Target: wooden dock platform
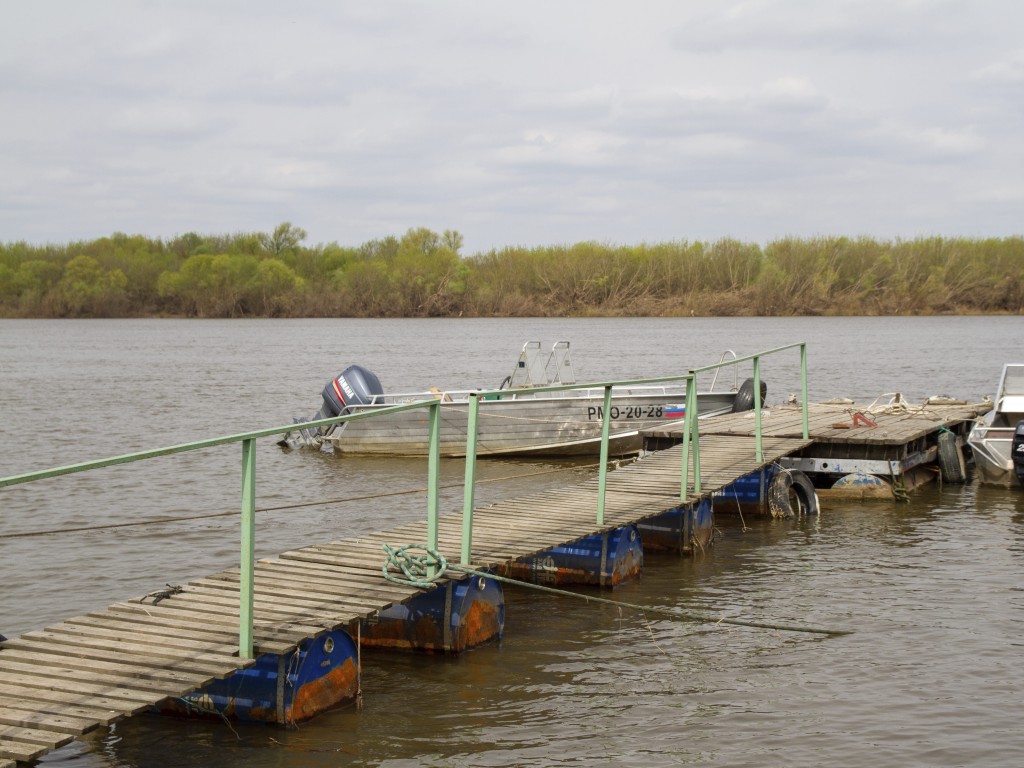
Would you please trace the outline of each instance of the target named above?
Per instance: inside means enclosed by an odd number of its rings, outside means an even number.
[[[237,657],[239,614],[239,570],[234,568],[185,585],[178,592],[130,600],[0,643],[0,768],[8,761],[29,762],[98,727],[146,710],[168,697],[181,697],[253,663]],[[257,561],[255,568],[255,654],[289,654],[302,641],[335,629],[347,629],[391,606],[408,601],[421,591],[383,579],[384,546],[426,542],[425,520],[356,538],[314,545]],[[604,525],[596,525],[598,479],[492,504],[475,510],[472,558],[474,568],[496,568],[563,544],[650,518],[680,506],[681,448],[677,446],[651,454],[608,474]],[[763,461],[755,460],[753,441],[745,435],[711,434],[700,436],[702,494],[686,498],[693,503],[747,474],[807,446],[810,442],[790,435],[765,437]],[[454,563],[460,559],[462,512],[439,518],[439,549]]]
[[[808,405],[808,420],[809,434],[815,444],[907,445],[942,426],[963,433],[978,417],[991,410],[991,403],[972,404],[958,401],[920,404],[891,404],[874,409],[852,403],[817,403]],[[799,404],[781,404],[762,411],[762,435],[777,437],[802,437],[802,410]],[[714,435],[753,436],[755,431],[754,411],[746,411],[719,416],[701,421],[701,434]],[[642,431],[646,437],[681,440],[683,424],[669,424]],[[857,414],[864,418],[855,419]]]
[[[953,432],[960,447],[975,421],[993,407],[990,402],[974,403],[938,399],[917,405],[901,402],[870,406],[846,402],[808,404],[808,430],[811,442],[793,453],[781,462],[788,468],[822,476],[837,477],[847,473],[862,472],[897,479],[909,488],[930,479],[923,466],[936,460],[938,434],[943,431]],[[799,404],[775,405],[762,412],[761,431],[764,439],[771,437],[797,437],[802,435],[802,410]],[[755,418],[752,410],[701,420],[701,434],[720,436],[751,437],[755,434]],[[654,450],[677,443],[682,437],[682,426],[673,424],[643,431],[646,445]]]

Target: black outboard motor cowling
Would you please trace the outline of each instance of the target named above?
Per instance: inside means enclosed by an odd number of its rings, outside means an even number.
[[[1024,487],[1024,420],[1017,422],[1012,443],[1012,447],[1011,454],[1015,472],[1018,480],[1022,487]]]
[[[319,411],[312,416],[295,422],[313,421],[347,414],[351,406],[370,404],[376,395],[383,395],[383,389],[376,375],[359,365],[351,365],[327,383],[322,392],[323,403]],[[281,447],[322,447],[322,439],[335,427],[303,428],[286,433],[278,443]]]

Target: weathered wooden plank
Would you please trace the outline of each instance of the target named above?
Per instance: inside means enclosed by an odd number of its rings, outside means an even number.
[[[237,659],[237,638],[226,637],[223,641],[198,641],[178,635],[171,630],[154,633],[143,632],[139,626],[129,622],[121,626],[97,625],[66,622],[22,635],[21,639],[44,639],[59,643],[80,644],[93,648],[125,649],[131,652],[138,652],[147,647],[152,654],[163,653],[168,656],[189,655],[208,660],[221,659],[225,662],[231,658]]]
[[[117,663],[128,663],[161,669],[170,669],[216,675],[223,670],[245,667],[250,664],[228,653],[212,655],[170,649],[166,646],[151,644],[134,644],[119,640],[109,641],[105,639],[92,640],[81,635],[65,635],[49,632],[38,632],[29,637],[23,636],[5,644],[5,648],[17,649],[67,658],[79,658],[94,661],[108,661],[115,658]]]
[[[23,691],[27,697],[31,691],[39,691],[39,698],[56,701],[62,699],[50,698],[51,694],[60,694],[66,692],[83,695],[88,702],[94,698],[119,702],[121,711],[126,715],[133,714],[150,706],[154,700],[153,693],[123,686],[123,679],[116,683],[92,679],[86,680],[72,678],[63,680],[22,673],[5,669],[0,691],[9,696],[18,696],[19,691]]]
[[[280,595],[293,590],[323,600],[339,600],[343,602],[350,597],[357,597],[361,599],[371,598],[376,601],[391,602],[398,602],[407,598],[414,594],[415,590],[389,589],[388,586],[398,586],[384,580],[378,572],[373,578],[358,582],[332,582],[303,575],[297,570],[270,573],[264,572],[257,577],[257,590]],[[219,583],[224,589],[234,589],[237,593],[239,581],[237,574],[205,580],[211,587]]]
[[[29,762],[43,755],[50,751],[56,747],[37,744],[28,744],[20,741],[16,741],[11,738],[0,734],[0,759],[12,760],[19,762]]]
[[[280,582],[264,579],[257,582],[255,593],[259,596],[256,603],[301,607],[311,607],[323,612],[340,611],[360,613],[366,609],[373,610],[383,603],[388,605],[392,603],[373,596],[364,596],[357,593],[321,592],[302,587],[294,582]],[[196,586],[202,586],[231,595],[238,595],[238,582],[221,581],[213,579],[202,579],[191,583]]]
[[[116,708],[89,706],[79,703],[70,703],[80,698],[72,694],[62,692],[69,701],[61,702],[38,698],[33,690],[30,696],[23,696],[15,697],[8,694],[5,687],[0,693],[0,709],[17,709],[28,708],[37,714],[76,718],[85,721],[99,725],[105,725],[124,717],[123,712]],[[25,693],[24,689],[16,688],[20,692]]]
[[[62,688],[33,688],[10,681],[0,682],[0,699],[28,703],[36,710],[42,712],[62,712],[64,707],[69,707],[71,712],[79,711],[81,715],[93,718],[101,725],[110,723],[148,707],[149,703],[129,702],[125,700],[102,696],[94,693],[88,694],[78,690],[66,690]]]
[[[322,589],[339,588],[347,588],[358,589],[361,594],[371,594],[378,595],[383,599],[399,601],[413,595],[417,591],[410,587],[405,587],[382,580],[379,570],[375,572],[360,570],[357,575],[351,575],[344,569],[338,569],[336,574],[327,567],[301,561],[291,561],[287,564],[283,563],[273,566],[264,566],[260,573],[282,580],[308,584]]]
[[[19,706],[9,703],[0,703],[0,726],[6,726],[35,729],[73,736],[81,735],[98,727],[99,723],[94,718],[84,718],[67,714],[56,714],[36,711],[23,703]]]
[[[68,619],[63,624],[110,627],[132,626],[139,632],[185,638],[198,642],[237,642],[238,630],[237,624],[184,623],[179,620],[168,618],[151,610],[134,609],[124,612],[110,608],[101,612],[95,612]]]
[[[269,625],[259,617],[255,620],[255,630],[257,645],[261,652],[286,652],[265,650],[271,647],[283,647],[290,650],[307,637],[314,637],[326,630],[322,626],[294,622],[287,624],[277,624]],[[108,610],[122,613],[126,616],[139,617],[138,621],[145,621],[144,616],[160,620],[169,626],[171,622],[176,622],[185,628],[190,621],[199,622],[211,621],[211,614],[176,608],[151,607],[146,611],[140,613],[138,605],[128,604],[112,605]],[[233,622],[225,621],[223,626],[232,627],[237,638],[238,621],[236,617]]]
[[[161,692],[166,691],[168,695],[179,695],[212,682],[214,678],[208,675],[127,663],[101,662],[88,659],[76,659],[74,666],[57,664],[52,654],[38,654],[18,649],[5,650],[0,661],[4,669],[49,679],[85,678],[91,681],[116,684],[135,690]],[[173,694],[168,691],[182,692]]]
[[[44,746],[52,749],[69,743],[73,740],[73,736],[67,734],[41,730],[29,727],[11,726],[1,726],[0,731],[0,741]]]

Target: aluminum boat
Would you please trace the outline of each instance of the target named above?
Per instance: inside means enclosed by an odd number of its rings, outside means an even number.
[[[322,409],[307,421],[378,410],[384,407],[432,399],[440,400],[440,452],[447,457],[465,456],[470,393],[481,394],[478,422],[477,455],[484,456],[546,455],[560,456],[599,455],[603,416],[604,388],[597,386],[552,393],[532,392],[534,387],[576,384],[568,341],[556,342],[545,357],[539,341],[526,342],[512,371],[496,390],[431,390],[409,393],[385,393],[375,374],[360,366],[352,365],[324,386]],[[426,409],[413,409],[366,419],[354,419],[323,430],[306,428],[290,431],[278,444],[288,447],[316,447],[342,454],[413,456],[428,455],[428,418]],[[642,450],[642,430],[686,417],[685,381],[665,386],[643,385],[613,387],[610,408],[610,448],[613,455],[630,455]],[[717,374],[710,390],[698,393],[698,418],[753,408],[753,381],[748,379],[741,385],[715,391]],[[767,388],[761,382],[762,402]]]
[[[1019,480],[1024,484],[1022,477],[1024,470],[1024,364],[1006,364],[1003,369],[993,407],[971,430],[967,442],[972,452],[978,477],[982,482],[1007,486],[1012,485]]]

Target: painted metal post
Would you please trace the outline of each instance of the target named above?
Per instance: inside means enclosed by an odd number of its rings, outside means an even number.
[[[803,436],[804,440],[809,439],[809,427],[808,416],[809,412],[808,399],[807,372],[807,355],[806,342],[802,342],[800,346],[801,372],[802,402],[802,416]]]
[[[470,393],[469,398],[468,413],[463,515],[462,524],[461,564],[468,566],[472,564],[471,555],[473,528],[473,511],[475,504],[475,478],[477,451],[478,427],[478,418],[480,399],[479,393]]]
[[[255,456],[256,448],[255,439],[250,438],[242,441],[242,492],[241,515],[240,593],[239,644],[239,658],[249,659],[253,658],[254,648],[253,629],[254,623],[254,570],[255,548]]]
[[[764,455],[763,451],[762,432],[762,408],[760,384],[760,363],[758,355],[753,357],[753,378],[755,421],[755,457],[757,462],[763,462]]]
[[[428,510],[427,535],[428,545],[433,551],[438,551],[438,517],[440,474],[440,400],[429,404],[429,444],[428,467]],[[436,574],[436,566],[429,566],[427,570],[428,580]]]
[[[699,431],[699,421],[696,374],[691,372],[692,379],[688,384],[688,394],[686,404],[686,416],[691,432],[691,450],[693,457],[694,494],[699,497],[701,490]]]
[[[600,455],[600,463],[597,510],[597,526],[604,525],[605,504],[609,451],[612,385],[606,385],[604,389],[602,432]]]
[[[686,379],[686,400],[684,404],[686,411],[685,422],[683,428],[683,451],[682,462],[683,466],[682,479],[679,486],[679,502],[686,502],[686,488],[690,480],[690,444],[694,435],[698,433],[692,428],[697,416],[697,377],[691,370]],[[700,480],[699,473],[694,473],[694,492],[699,493]],[[694,442],[693,450],[698,452],[698,445]]]

